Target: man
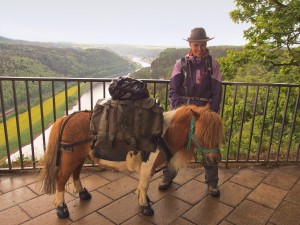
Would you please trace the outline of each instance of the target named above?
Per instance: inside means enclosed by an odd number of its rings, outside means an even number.
[[[201,28],[193,28],[189,37],[183,40],[188,41],[191,49],[188,55],[185,57],[176,61],[173,71],[171,75],[169,96],[170,100],[171,108],[173,110],[184,104],[193,104],[199,106],[204,106],[209,103],[211,110],[218,112],[222,94],[222,86],[220,68],[218,62],[209,54],[209,50],[207,48],[207,41],[211,40],[212,38],[207,37],[205,29]],[[218,187],[218,165],[211,165],[204,160],[205,176],[205,180],[208,186],[210,195],[215,196],[220,196],[220,191]],[[178,171],[175,171],[171,168],[166,168],[163,172],[163,179],[159,186],[159,190],[165,190],[169,188]]]

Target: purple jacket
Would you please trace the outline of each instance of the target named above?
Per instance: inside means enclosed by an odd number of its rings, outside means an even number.
[[[217,61],[212,57],[212,68],[213,72],[211,76],[208,72],[207,67],[207,58],[209,53],[201,58],[199,58],[192,56],[187,56],[187,68],[186,89],[183,85],[184,77],[181,67],[181,59],[177,60],[174,66],[170,82],[170,87],[169,96],[172,110],[184,104],[194,104],[198,106],[203,106],[207,104],[207,101],[193,100],[188,100],[181,97],[185,96],[190,97],[206,98],[211,99],[211,109],[216,112],[218,112],[222,94],[222,83],[221,78],[220,67]]]

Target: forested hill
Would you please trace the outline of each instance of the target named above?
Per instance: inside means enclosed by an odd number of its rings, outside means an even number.
[[[135,70],[134,65],[127,60],[110,51],[102,49],[84,49],[86,50],[71,48],[65,48],[45,47],[33,45],[6,43],[0,42],[0,76],[10,76],[51,77],[95,77],[99,78],[104,77],[114,77],[126,74]]]
[[[151,67],[147,68],[144,68],[138,71],[131,75],[132,77],[142,79],[170,79],[170,76],[174,65],[176,60],[184,56],[188,53],[190,49],[186,48],[168,48],[161,52],[158,58],[154,60],[151,64]],[[212,47],[208,47],[211,55],[217,59],[226,56],[228,50],[240,51],[242,50],[242,46],[210,46]]]
[[[158,46],[147,46],[135,45],[113,44],[89,44],[65,42],[34,42],[22,40],[18,40],[7,38],[0,36],[0,43],[4,44],[25,45],[30,45],[43,47],[54,48],[63,48],[84,49],[88,49],[92,48],[97,49],[104,49],[122,56],[136,57],[153,59],[158,57],[159,53],[165,49],[166,49],[166,47]]]

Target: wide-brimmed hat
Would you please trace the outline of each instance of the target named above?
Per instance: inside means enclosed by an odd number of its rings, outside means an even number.
[[[183,39],[190,42],[192,41],[197,42],[205,42],[210,40],[214,38],[213,36],[213,38],[207,37],[206,32],[204,28],[195,28],[191,30],[190,38],[189,36],[187,39]]]

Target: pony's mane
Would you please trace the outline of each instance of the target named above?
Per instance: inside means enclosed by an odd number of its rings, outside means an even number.
[[[180,125],[178,124],[182,123],[186,123],[187,120],[191,119],[191,118],[193,115],[192,111],[200,111],[204,109],[203,107],[198,107],[194,105],[185,105],[187,106],[182,106],[177,109],[176,108],[176,112],[172,119],[172,124]]]
[[[179,129],[183,136],[183,137],[187,137],[189,135],[192,116],[195,118],[195,127],[194,138],[199,142],[201,146],[207,149],[211,149],[217,147],[219,147],[223,140],[223,126],[222,121],[220,115],[210,110],[209,106],[202,107],[198,107],[194,105],[186,105],[188,106],[183,106],[177,109],[175,114],[172,118],[172,128]]]

